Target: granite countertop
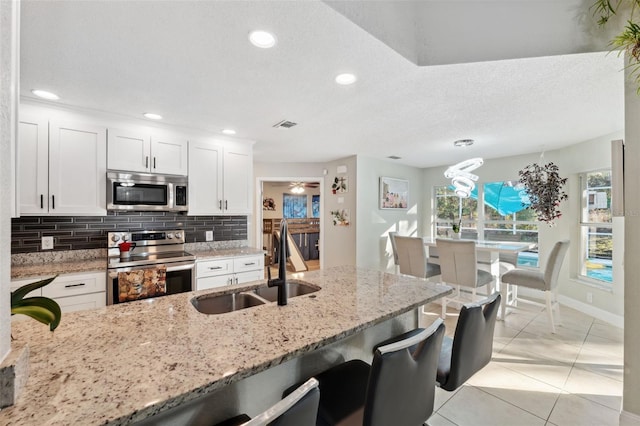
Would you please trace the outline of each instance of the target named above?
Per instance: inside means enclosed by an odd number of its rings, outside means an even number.
[[[12,256],[11,276],[12,280],[50,276],[57,274],[62,274],[88,272],[105,272],[107,268],[107,250],[97,252],[77,250],[73,251],[51,252],[16,255]],[[197,260],[208,259],[219,257],[233,257],[255,255],[264,255],[264,250],[248,247],[224,248],[213,248],[203,243],[189,248],[188,252],[196,256]]]
[[[194,249],[189,249],[188,252],[196,256],[198,260],[204,260],[212,258],[221,257],[234,257],[256,255],[264,255],[265,251],[264,250],[250,247],[241,247],[237,248],[230,248],[216,249],[212,248]]]
[[[30,354],[28,382],[15,405],[0,411],[0,424],[40,425],[45,424],[122,424],[143,419],[163,410],[194,399],[199,396],[361,331],[366,328],[409,311],[451,292],[450,287],[403,275],[396,275],[345,266],[304,273],[303,280],[320,287],[313,295],[290,298],[288,306],[280,307],[275,302],[221,315],[207,315],[197,312],[189,300],[196,295],[215,292],[206,290],[138,301],[87,311],[64,314],[59,328],[51,334],[45,326],[34,321],[20,321],[12,323],[12,333],[19,343],[28,342]],[[224,288],[216,292],[221,294],[256,287],[257,282]]]

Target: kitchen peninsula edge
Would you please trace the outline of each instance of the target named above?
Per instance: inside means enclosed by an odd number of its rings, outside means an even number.
[[[305,273],[301,279],[322,288],[319,292],[289,299],[289,304],[283,308],[271,303],[221,315],[207,315],[197,312],[190,301],[194,296],[213,292],[205,290],[139,301],[64,315],[60,327],[52,334],[46,327],[31,321],[18,321],[11,326],[18,343],[28,343],[30,350],[29,379],[15,406],[0,411],[0,424],[126,424],[142,420],[212,393],[300,356],[308,354],[411,311],[452,291],[450,287],[407,276],[343,266]],[[215,292],[221,294],[247,289],[266,282],[262,281],[223,288]]]

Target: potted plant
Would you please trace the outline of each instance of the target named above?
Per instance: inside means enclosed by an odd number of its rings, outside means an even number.
[[[553,226],[555,219],[561,218],[561,212],[559,208],[561,201],[565,200],[569,197],[563,190],[563,186],[567,183],[567,178],[560,177],[558,166],[551,162],[544,165],[540,165],[536,163],[531,164],[519,171],[519,182],[523,184],[530,203],[527,207],[534,210],[537,215],[537,219]]]
[[[61,319],[61,310],[59,305],[54,300],[41,296],[24,297],[29,293],[45,286],[52,282],[57,276],[25,285],[11,292],[11,314],[24,314],[46,325],[49,325],[51,331],[55,330],[59,324]]]

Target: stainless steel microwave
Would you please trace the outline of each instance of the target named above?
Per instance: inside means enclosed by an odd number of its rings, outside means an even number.
[[[107,171],[107,210],[126,211],[188,211],[187,194],[187,177],[170,175],[154,174],[131,173],[119,171]]]

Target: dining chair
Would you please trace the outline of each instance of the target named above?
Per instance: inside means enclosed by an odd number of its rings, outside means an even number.
[[[441,274],[440,266],[428,261],[425,247],[423,239],[418,237],[407,237],[395,235],[393,238],[392,248],[395,244],[400,273],[423,278],[429,278]]]
[[[549,320],[552,333],[555,333],[555,327],[553,311],[557,311],[558,323],[561,322],[559,304],[557,300],[557,286],[559,273],[565,256],[569,246],[569,240],[563,240],[555,243],[553,248],[547,259],[544,271],[528,269],[516,268],[506,273],[501,276],[501,283],[543,291],[545,295],[545,306]],[[509,306],[517,306],[518,301],[538,305],[542,304],[527,299],[517,298],[517,288],[511,291],[512,300]],[[507,285],[501,285],[502,297],[507,297]]]
[[[444,322],[439,318],[426,329],[417,329],[406,338],[376,348],[371,365],[361,360],[352,360],[337,365],[315,376],[319,382],[320,398],[317,425],[412,426],[423,425],[433,412],[435,395],[437,366],[445,330]]]
[[[493,290],[492,285],[494,278],[490,272],[478,269],[476,246],[475,241],[469,240],[455,240],[436,238],[436,245],[439,255],[442,282],[454,286],[456,290],[454,297],[442,297],[442,311],[441,318],[446,318],[447,307],[448,303],[452,302],[463,303],[462,296],[462,286],[470,289],[472,302],[476,297],[476,291],[478,287],[487,286],[487,294],[491,294]]]
[[[218,426],[315,426],[317,415],[320,396],[318,382],[315,378],[311,378],[304,383],[274,405],[256,416],[252,418],[245,414],[238,415],[215,425]]]

